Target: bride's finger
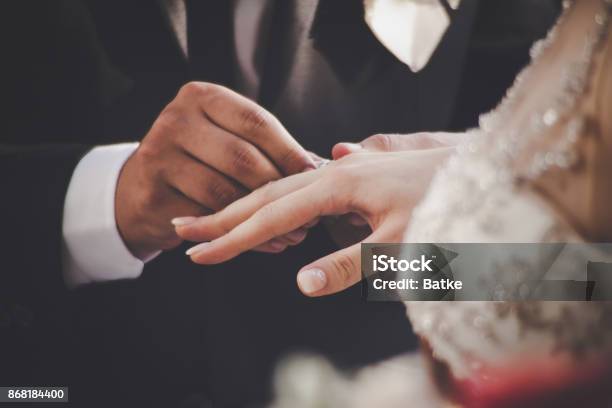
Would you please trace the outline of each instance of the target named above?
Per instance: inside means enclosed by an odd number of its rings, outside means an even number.
[[[298,272],[297,279],[298,286],[303,293],[308,296],[320,296],[332,294],[344,290],[362,280],[361,267],[361,243],[389,242],[391,226],[388,224],[382,226],[363,241],[338,251],[322,258],[304,267]]]
[[[335,195],[333,189],[328,188],[327,184],[315,183],[307,186],[261,208],[247,220],[219,238],[210,242],[199,244],[186,252],[194,262],[202,264],[216,264],[230,259],[273,238],[283,235],[300,227],[319,216],[330,212],[329,203],[340,205],[341,201],[329,199]]]
[[[175,224],[176,232],[182,239],[192,241],[206,241],[215,239],[229,232],[235,227],[246,220],[263,206],[305,186],[316,180],[321,175],[317,169],[288,177],[265,185],[246,196],[236,201],[217,213],[208,216],[190,220],[192,222]]]

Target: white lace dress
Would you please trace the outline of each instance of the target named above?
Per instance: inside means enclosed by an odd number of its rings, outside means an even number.
[[[557,211],[531,190],[519,187],[537,179],[552,169],[571,170],[580,160],[576,147],[585,130],[585,119],[578,106],[592,75],[595,55],[607,40],[610,2],[569,7],[546,39],[534,46],[532,64],[522,73],[497,109],[481,118],[480,128],[472,131],[460,150],[436,176],[427,195],[415,212],[404,242],[542,243],[551,242],[581,242],[580,238]],[[598,359],[612,351],[612,302],[406,302],[408,315],[416,333],[429,343],[435,358],[447,364],[453,377],[461,379],[479,375],[484,367],[509,365],[522,361],[553,359],[580,364],[591,355]],[[556,72],[552,53],[562,60],[559,78],[546,77],[552,87],[537,98],[527,97],[543,72]],[[563,31],[569,32],[568,26],[583,42],[577,42],[579,49],[558,45]],[[588,254],[611,262],[610,253]],[[537,143],[549,133],[554,133],[551,143]]]

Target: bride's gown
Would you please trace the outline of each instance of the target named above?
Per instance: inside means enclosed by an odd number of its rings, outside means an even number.
[[[612,128],[604,128],[604,113],[603,98],[612,97],[609,75],[612,71],[612,46],[608,37],[608,20],[605,2],[580,0],[569,9],[547,38],[533,47],[533,64],[518,77],[515,85],[495,111],[481,117],[480,128],[469,133],[467,141],[434,180],[428,194],[415,212],[404,242],[497,242],[522,243],[608,241],[612,238],[611,210],[605,197],[611,198]],[[499,366],[523,360],[544,359],[551,355],[570,364],[578,357],[582,363],[590,354],[612,349],[612,302],[539,302],[535,303],[479,302],[407,302],[407,311],[415,331],[427,341],[435,357],[448,365],[454,378],[470,378],[478,374],[484,366]]]
[[[612,212],[608,201],[612,196],[612,86],[612,41],[608,28],[612,6],[611,0],[580,0],[570,5],[546,39],[533,46],[531,63],[519,76],[507,96],[493,112],[482,116],[479,128],[471,131],[457,153],[435,177],[428,193],[415,211],[404,242],[519,242],[612,242]],[[433,358],[446,369],[446,375],[454,381],[477,379],[487,380],[485,367],[528,366],[551,360],[564,369],[579,370],[590,362],[612,362],[612,302],[406,302],[407,312],[415,331],[430,348]],[[424,374],[425,366],[420,356],[399,358],[365,370],[350,381],[306,363],[293,371],[284,371],[277,406],[366,407],[437,406],[441,403]],[[321,381],[317,405],[298,402],[299,386],[289,384],[301,369],[307,374],[312,370]],[[288,406],[282,402],[294,398]]]

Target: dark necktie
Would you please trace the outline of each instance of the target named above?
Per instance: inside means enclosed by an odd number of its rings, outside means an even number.
[[[186,0],[187,18],[187,38],[189,63],[193,79],[231,86],[234,80],[234,73],[235,59],[233,41],[233,25],[232,2],[227,0]]]
[[[364,20],[364,9],[362,0],[320,0],[317,9],[309,34],[313,40],[313,46],[325,57],[340,79],[344,82],[353,82],[357,76],[361,76],[365,70],[372,71],[372,64],[379,65],[381,59],[386,61],[389,53],[375,37]]]

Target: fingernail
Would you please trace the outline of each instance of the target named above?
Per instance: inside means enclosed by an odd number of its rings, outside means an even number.
[[[364,218],[357,214],[353,213],[352,213],[348,215],[348,220],[349,224],[350,224],[357,227],[361,227],[367,225],[368,225],[368,223]]]
[[[306,294],[311,294],[319,291],[323,289],[327,284],[327,278],[325,272],[320,269],[314,268],[316,269],[311,269],[303,270],[299,272],[297,277],[298,285],[302,291]]]
[[[196,217],[189,216],[191,217],[181,217],[173,218],[171,221],[172,225],[177,226],[175,227],[188,225],[196,221]]]
[[[204,242],[190,248],[186,251],[186,255],[190,256],[210,246],[210,243],[208,242]]]
[[[273,240],[269,242],[269,244],[270,248],[274,251],[280,251],[285,249],[287,245],[284,243],[280,241],[276,240]]]
[[[305,236],[306,232],[305,230],[299,229],[290,232],[286,234],[286,237],[293,243],[301,241]]]

